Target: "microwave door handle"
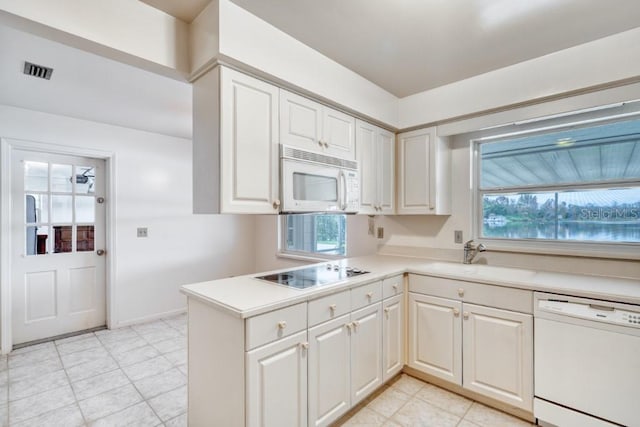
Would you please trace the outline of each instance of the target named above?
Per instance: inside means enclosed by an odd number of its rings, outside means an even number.
[[[340,209],[344,211],[345,210],[347,209],[347,182],[346,177],[344,171],[340,170],[340,176],[342,181],[341,186],[342,184],[342,191],[341,204]]]

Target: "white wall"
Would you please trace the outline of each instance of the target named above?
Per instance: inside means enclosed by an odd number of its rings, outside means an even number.
[[[400,99],[399,104],[399,128],[403,129],[471,114],[566,93],[622,80],[640,77],[640,28],[631,30],[546,55],[443,86]]]
[[[278,224],[282,217],[275,215],[256,216],[255,232],[255,271],[259,272],[298,266],[310,263],[277,256],[278,246],[278,233],[279,229]],[[352,257],[376,254],[378,245],[381,241],[372,236],[368,235],[368,216],[364,215],[349,215],[347,218],[347,256]],[[378,221],[376,218],[376,225]]]
[[[182,284],[254,272],[254,219],[250,216],[192,215],[191,141],[119,127],[0,105],[0,137],[114,152],[116,167],[114,182],[116,189],[115,237],[116,249],[110,252],[116,267],[112,283],[116,291],[114,327],[186,308],[186,298],[177,291]],[[141,226],[149,228],[149,238],[136,238],[136,228]]]

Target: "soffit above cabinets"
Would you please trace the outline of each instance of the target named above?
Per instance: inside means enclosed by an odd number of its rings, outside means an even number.
[[[163,11],[187,23],[191,23],[199,13],[209,4],[211,0],[139,0],[155,8]]]
[[[640,12],[640,3],[636,0],[618,0],[614,3],[600,0],[538,0],[532,1],[494,0],[346,0],[232,0],[233,2],[288,34],[399,97],[403,97],[611,35],[638,27]]]

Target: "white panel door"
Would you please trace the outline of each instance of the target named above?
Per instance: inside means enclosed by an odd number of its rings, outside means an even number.
[[[18,151],[14,151],[12,161],[12,317],[13,345],[106,325],[105,263],[105,213],[105,160]]]
[[[394,134],[383,129],[378,129],[377,139],[378,143],[377,151],[378,167],[377,178],[378,176],[378,202],[381,214],[395,214],[395,185],[396,181],[395,170],[395,138]]]
[[[336,157],[355,160],[355,120],[353,117],[341,112],[327,107],[323,107],[323,124],[322,141],[326,149],[325,153]]]
[[[533,319],[531,315],[469,304],[464,304],[463,351],[464,387],[471,390],[532,412],[533,384]]]
[[[254,213],[273,214],[278,213],[278,203],[274,204],[278,198],[279,184],[278,119],[278,88],[262,81],[223,67],[221,71],[221,145],[220,149],[221,191],[221,213]]]
[[[364,214],[378,214],[378,179],[377,177],[380,172],[377,161],[378,146],[376,140],[377,134],[376,127],[365,122],[358,120],[356,132],[356,151],[360,176],[360,206],[359,213]]]
[[[303,97],[281,89],[280,92],[280,141],[282,144],[294,146],[311,151],[324,152],[325,148],[321,140],[322,126],[322,105]]]
[[[429,188],[431,162],[430,155],[430,145],[433,133],[428,129],[398,135],[399,152],[398,191],[398,201],[397,214],[426,214],[431,212]]]
[[[457,384],[462,384],[462,324],[460,315],[462,303],[456,301],[417,294],[409,292],[409,357],[408,364],[413,368]]]
[[[352,324],[351,345],[351,406],[355,405],[372,392],[382,383],[382,308],[381,303],[377,303],[351,313]]]
[[[304,426],[307,422],[307,352],[306,331],[305,331],[253,350],[247,353],[247,426],[255,427]]]
[[[330,425],[350,408],[350,338],[349,334],[350,316],[348,314],[309,329],[308,382],[308,423],[310,427]]]
[[[383,301],[383,328],[382,332],[383,344],[383,382],[389,380],[402,370],[404,363],[404,298],[401,294]]]

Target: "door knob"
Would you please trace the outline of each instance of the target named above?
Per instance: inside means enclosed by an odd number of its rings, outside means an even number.
[[[98,249],[96,252],[97,255],[99,256],[103,256],[105,254],[105,250],[102,249]]]

